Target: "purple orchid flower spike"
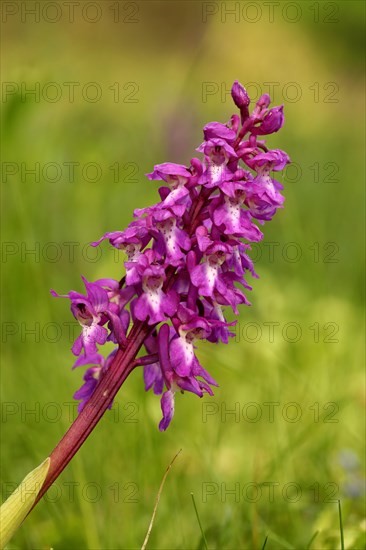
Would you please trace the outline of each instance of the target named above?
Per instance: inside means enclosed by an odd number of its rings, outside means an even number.
[[[257,225],[270,220],[279,208],[283,207],[282,185],[272,177],[272,172],[283,170],[290,161],[286,153],[278,149],[270,150],[259,136],[269,135],[280,130],[284,123],[283,106],[269,108],[271,98],[265,93],[249,113],[250,99],[244,87],[236,80],[231,91],[234,103],[240,112],[231,116],[228,123],[210,122],[203,127],[204,140],[197,149],[203,158],[194,158],[186,165],[167,162],[155,165],[153,171],[147,175],[149,180],[164,182],[159,191],[160,201],[146,208],[134,210],[134,219],[126,229],[107,233],[91,244],[96,247],[104,240],[127,254],[120,280],[100,279],[94,283],[85,281],[86,295],[72,291],[68,295],[72,312],[82,329],[71,350],[78,356],[74,367],[88,366],[82,387],[73,396],[80,401],[79,408],[82,415],[107,395],[104,409],[110,405],[122,379],[137,365],[143,365],[145,388],[161,396],[162,419],[159,425],[161,431],[165,431],[173,418],[175,394],[187,391],[202,397],[204,393],[212,394],[212,387],[218,384],[196,357],[196,345],[201,340],[227,343],[233,335],[229,328],[236,322],[226,322],[225,311],[229,306],[237,315],[239,304],[250,304],[245,293],[251,289],[246,276],[257,277],[250,255],[250,243],[258,243],[264,237]],[[105,360],[99,349],[107,342],[113,342],[117,347]],[[139,357],[138,352],[144,346],[147,354]],[[113,378],[113,392],[108,385]]]
[[[284,204],[283,186],[272,177],[272,173],[282,171],[290,161],[286,153],[278,149],[271,150],[260,136],[270,135],[280,130],[284,123],[283,106],[270,108],[270,97],[266,94],[260,97],[251,113],[248,92],[235,80],[231,92],[234,104],[239,111],[231,115],[228,123],[210,122],[203,128],[203,143],[196,149],[201,156],[192,158],[188,164],[158,163],[147,177],[153,181],[162,181],[157,204],[134,211],[134,219],[125,229],[106,233],[90,245],[97,246],[107,239],[113,247],[124,251],[126,256],[119,280],[103,278],[91,283],[84,278],[85,294],[73,291],[64,296],[70,300],[72,313],[82,328],[71,349],[77,357],[73,368],[85,368],[82,386],[73,395],[78,402],[79,415],[50,455],[46,478],[36,498],[38,502],[82,445],[113,401],[121,386],[133,370],[141,366],[146,389],[161,397],[162,418],[159,424],[160,431],[165,431],[173,420],[176,396],[189,391],[201,398],[204,394],[213,395],[213,387],[219,386],[214,377],[201,365],[197,356],[197,347],[202,340],[212,343],[227,343],[234,334],[230,329],[236,322],[225,319],[228,307],[238,316],[238,305],[250,305],[246,294],[252,289],[246,277],[257,277],[250,255],[251,243],[259,242],[264,236],[257,225],[269,221]],[[114,349],[103,355],[101,349],[106,344]],[[60,297],[55,291],[51,291],[53,296]]]

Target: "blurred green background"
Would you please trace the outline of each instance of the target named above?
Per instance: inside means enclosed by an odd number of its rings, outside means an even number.
[[[177,395],[175,418],[167,433],[158,433],[159,398],[144,391],[141,373],[136,370],[119,393],[113,412],[109,411],[51,491],[29,517],[7,548],[106,549],[139,548],[143,542],[162,475],[178,449],[183,449],[167,479],[148,547],[159,549],[196,549],[204,547],[191,499],[192,491],[210,549],[261,549],[267,536],[266,549],[340,549],[340,535],[337,499],[341,500],[346,548],[365,549],[363,437],[364,422],[363,225],[363,62],[364,2],[100,2],[9,2],[2,2],[2,350],[1,391],[2,409],[1,482],[3,499],[21,478],[45,458],[69,425],[73,414],[71,394],[81,385],[82,370],[71,372],[70,332],[74,326],[67,302],[50,298],[50,287],[61,293],[82,289],[81,273],[90,279],[122,276],[122,259],[105,243],[98,255],[86,245],[107,231],[122,229],[130,222],[133,209],[156,202],[158,186],[143,177],[155,164],[167,161],[187,163],[202,140],[202,125],[212,120],[226,122],[234,111],[228,93],[235,78],[247,85],[254,102],[260,93],[271,93],[274,105],[285,103],[286,127],[268,139],[269,146],[287,150],[294,163],[280,179],[285,185],[286,206],[265,229],[265,242],[253,250],[260,279],[253,282],[252,308],[241,308],[237,335],[228,346],[200,345],[199,358],[220,384],[214,397],[201,400],[190,394]]]

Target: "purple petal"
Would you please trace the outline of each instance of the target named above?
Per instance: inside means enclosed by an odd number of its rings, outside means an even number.
[[[236,137],[236,132],[229,128],[225,125],[221,123],[217,122],[213,122],[206,125],[203,130],[204,132],[205,141],[214,138],[221,138],[228,141],[234,141]]]
[[[92,306],[97,313],[105,311],[108,307],[109,302],[107,292],[100,286],[96,283],[88,283],[84,277],[82,277],[86,288],[88,297]]]
[[[82,335],[79,335],[75,341],[71,349],[72,349],[72,353],[76,356],[79,356],[83,347],[83,342]]]
[[[184,391],[188,391],[192,393],[194,393],[200,397],[204,396],[203,395],[199,384],[197,380],[192,376],[190,377],[182,377],[177,380],[177,385]]]
[[[174,392],[168,389],[163,395],[161,399],[161,408],[163,415],[163,417],[159,424],[159,431],[165,431],[169,425],[173,417],[174,413]]]
[[[159,363],[152,363],[154,364],[144,365],[144,375],[145,391],[147,391],[152,387],[155,394],[159,395],[162,393],[164,386],[164,381],[161,369]]]
[[[86,355],[82,355],[77,359],[72,368],[76,368],[80,366],[84,366],[90,364],[92,364],[102,366],[104,363],[104,358],[102,355],[95,353],[97,354]]]
[[[179,295],[173,290],[172,290],[165,294],[165,298],[163,300],[162,304],[164,311],[168,317],[172,317],[176,312],[179,304],[179,299],[180,301]]]
[[[210,266],[208,262],[205,262],[194,267],[190,274],[191,280],[194,285],[198,288],[200,294],[204,296],[212,296],[215,285],[216,280],[218,275],[217,268]]]
[[[174,370],[179,376],[184,377],[189,376],[191,373],[192,366],[194,362],[195,358],[193,345],[184,338],[179,337],[172,340],[169,351],[170,359],[172,366]]]
[[[169,178],[169,176],[179,176],[187,179],[191,177],[191,173],[187,169],[185,166],[179,164],[173,163],[162,163],[154,166],[154,172],[145,175],[151,180],[163,180],[167,181]]]

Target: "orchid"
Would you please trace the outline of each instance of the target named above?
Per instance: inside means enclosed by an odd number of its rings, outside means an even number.
[[[203,128],[204,140],[197,149],[204,158],[193,158],[187,166],[173,163],[157,164],[147,176],[150,181],[159,180],[168,185],[159,188],[161,201],[147,208],[134,210],[134,219],[126,229],[107,233],[91,245],[98,246],[105,238],[115,247],[126,251],[125,272],[120,281],[108,294],[103,281],[86,284],[87,296],[72,292],[68,294],[72,312],[82,325],[82,333],[77,339],[71,351],[79,357],[76,366],[94,364],[86,371],[83,387],[73,395],[84,407],[112,364],[111,359],[104,360],[97,349],[107,341],[114,341],[123,352],[136,330],[144,333],[144,343],[148,356],[136,359],[139,348],[134,349],[134,361],[144,364],[145,388],[161,395],[162,420],[159,425],[160,430],[165,430],[173,419],[175,391],[191,391],[201,397],[205,393],[212,394],[211,386],[217,386],[216,382],[200,364],[196,356],[194,341],[199,340],[227,343],[231,335],[224,311],[227,306],[238,314],[237,305],[250,304],[243,290],[251,289],[245,276],[256,276],[249,255],[250,243],[260,241],[264,236],[255,222],[263,223],[271,219],[277,210],[283,206],[282,185],[271,177],[271,172],[283,170],[290,159],[284,151],[269,150],[259,137],[278,131],[284,123],[283,106],[269,109],[270,99],[266,93],[257,102],[251,115],[249,111],[250,99],[240,83],[235,82],[232,88],[232,97],[241,115],[234,114],[228,123],[212,122]],[[128,322],[131,318],[133,326],[128,334]]]
[[[200,363],[196,354],[196,344],[200,341],[227,344],[233,334],[229,328],[236,323],[226,321],[225,312],[229,308],[237,315],[239,304],[251,305],[246,294],[252,289],[246,277],[257,277],[250,255],[251,245],[264,237],[258,226],[272,219],[277,210],[283,207],[282,185],[272,178],[271,171],[282,171],[290,161],[285,151],[268,149],[264,140],[258,138],[278,131],[284,124],[283,105],[269,109],[270,98],[266,93],[256,102],[253,111],[249,112],[250,98],[242,85],[236,81],[232,88],[232,98],[240,114],[233,114],[227,124],[212,121],[203,128],[204,140],[197,149],[202,158],[193,157],[188,164],[158,163],[147,177],[150,181],[163,181],[159,190],[160,200],[149,207],[135,210],[134,219],[127,228],[106,233],[90,245],[99,247],[104,240],[127,254],[120,280],[106,278],[91,282],[83,278],[86,294],[73,291],[61,296],[52,290],[52,296],[67,298],[73,315],[82,328],[71,349],[77,358],[73,367],[79,369],[86,366],[82,386],[73,395],[79,403],[79,415],[51,454],[43,471],[44,481],[31,506],[36,504],[60,474],[84,442],[113,401],[122,384],[136,367],[142,366],[145,389],[161,397],[162,417],[159,424],[160,431],[166,431],[174,416],[176,396],[188,391],[201,397],[205,394],[213,395],[213,388],[218,386],[216,380]],[[111,353],[103,354],[102,349],[107,342],[115,345]]]

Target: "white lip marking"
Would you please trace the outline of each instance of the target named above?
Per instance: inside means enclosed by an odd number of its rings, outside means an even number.
[[[240,222],[240,204],[238,203],[233,203],[230,199],[225,197],[226,207],[226,209],[229,215],[233,228],[237,231],[239,230]]]
[[[217,266],[213,266],[208,263],[206,265],[206,270],[207,280],[209,284],[210,291],[212,292],[213,289],[215,284],[215,281],[217,277],[217,270],[218,272]]]

